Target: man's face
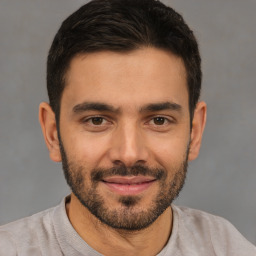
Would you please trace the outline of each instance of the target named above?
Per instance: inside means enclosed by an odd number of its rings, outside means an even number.
[[[190,122],[186,73],[182,60],[168,52],[152,48],[147,48],[125,53],[101,52],[78,56],[72,60],[66,78],[66,85],[61,100],[60,129],[59,133],[63,167],[66,178],[74,194],[78,199],[92,214],[111,227],[118,228],[136,230],[147,227],[163,213],[180,191],[184,182],[189,154],[190,132]]]

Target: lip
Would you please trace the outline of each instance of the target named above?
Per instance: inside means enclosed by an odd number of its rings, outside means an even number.
[[[136,195],[141,193],[151,187],[156,180],[156,179],[152,177],[142,176],[124,176],[126,177],[118,176],[113,176],[107,178],[103,180],[102,181],[105,186],[113,192],[118,194],[121,195]]]

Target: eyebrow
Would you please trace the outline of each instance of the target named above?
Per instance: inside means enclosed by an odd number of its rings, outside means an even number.
[[[91,102],[83,102],[83,103],[75,105],[73,108],[73,112],[76,113],[80,113],[86,111],[104,111],[109,112],[118,113],[120,112],[118,108],[114,108],[113,106],[103,103]]]
[[[120,113],[120,109],[119,108],[115,108],[111,105],[103,103],[93,102],[83,102],[83,103],[75,105],[73,108],[73,112],[76,113],[80,113],[86,111],[92,111],[109,112],[116,113],[116,114]],[[182,109],[181,105],[178,104],[173,102],[163,102],[159,103],[151,103],[144,106],[139,110],[140,113],[145,112],[155,112],[165,110],[170,110],[180,112]]]
[[[164,102],[160,103],[155,103],[149,104],[145,106],[140,109],[140,112],[155,112],[165,110],[170,110],[180,112],[182,110],[182,106],[176,103],[172,102]]]

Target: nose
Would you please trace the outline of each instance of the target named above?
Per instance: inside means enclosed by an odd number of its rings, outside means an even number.
[[[127,122],[127,123],[119,127],[113,134],[111,146],[109,152],[109,156],[111,161],[113,165],[125,165],[126,167],[130,167],[139,164],[145,164],[148,160],[149,156],[149,152],[146,144],[147,144],[142,131],[138,128],[136,124],[132,124]]]

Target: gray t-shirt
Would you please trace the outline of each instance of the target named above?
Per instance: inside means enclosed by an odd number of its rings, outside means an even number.
[[[97,256],[101,255],[87,244],[78,234],[72,226],[67,216],[65,208],[65,202],[71,198],[67,197],[62,200],[60,205],[20,220],[5,225],[0,227],[0,256],[37,256],[41,255],[50,256],[58,256],[62,255],[71,256]],[[173,213],[173,227],[171,236],[167,244],[157,256],[248,256],[256,256],[256,247],[250,243],[236,230],[234,226],[224,219],[198,210],[172,205]]]

